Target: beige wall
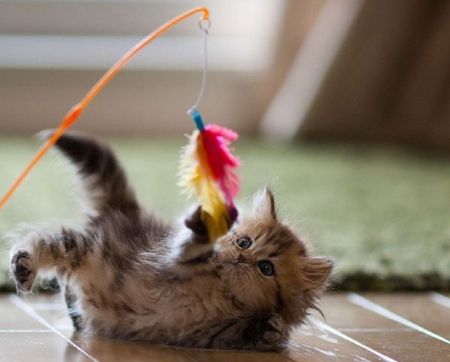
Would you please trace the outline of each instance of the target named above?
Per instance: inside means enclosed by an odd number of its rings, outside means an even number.
[[[76,125],[77,129],[94,132],[98,134],[125,135],[181,135],[192,130],[192,122],[186,111],[194,103],[198,93],[201,76],[200,72],[126,71],[119,74],[86,109]],[[15,132],[36,133],[43,129],[57,127],[68,110],[79,101],[102,74],[102,71],[50,70],[0,70],[0,132]],[[229,72],[212,74],[209,78],[207,92],[201,105],[201,110],[206,121],[228,126],[244,134],[252,134],[258,125],[251,121],[254,108],[251,95],[254,91],[252,84]]]

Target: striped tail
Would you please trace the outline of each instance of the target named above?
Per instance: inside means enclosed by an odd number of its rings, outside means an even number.
[[[86,212],[91,215],[98,215],[113,209],[120,210],[125,214],[130,216],[135,214],[139,207],[135,195],[134,190],[130,187],[123,169],[111,148],[107,145],[93,138],[77,133],[68,133],[62,135],[55,145],[57,149],[63,153],[71,162],[76,168],[81,183],[87,206]],[[52,133],[52,131],[45,131],[42,136],[49,137]]]

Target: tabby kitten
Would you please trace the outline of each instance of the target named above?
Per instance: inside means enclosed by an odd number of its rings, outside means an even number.
[[[31,292],[38,276],[49,278],[56,277],[65,292],[65,297],[75,329],[87,336],[92,336],[202,348],[276,350],[284,345],[292,328],[304,322],[310,308],[316,308],[316,301],[324,289],[332,267],[330,259],[310,256],[304,243],[278,217],[272,193],[266,189],[256,195],[251,209],[241,214],[239,221],[228,234],[215,241],[209,239],[206,228],[200,217],[200,208],[191,213],[181,225],[169,225],[139,205],[122,169],[111,149],[107,145],[82,135],[68,134],[62,136],[56,146],[76,167],[86,198],[88,220],[82,229],[61,228],[59,232],[49,233],[35,230],[16,243],[11,253],[11,271],[20,292]]]

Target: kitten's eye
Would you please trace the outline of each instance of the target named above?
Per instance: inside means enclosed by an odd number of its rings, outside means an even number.
[[[249,237],[245,236],[247,237],[242,237],[238,239],[236,243],[238,247],[242,248],[243,249],[247,249],[251,246],[252,242],[252,241]]]
[[[264,276],[272,276],[274,273],[274,268],[273,264],[269,261],[262,261],[258,263],[258,265],[259,269]]]

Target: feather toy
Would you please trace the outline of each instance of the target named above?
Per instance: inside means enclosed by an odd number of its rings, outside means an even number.
[[[237,218],[237,211],[234,205],[233,201],[239,190],[240,181],[235,172],[240,162],[231,152],[228,147],[230,143],[237,140],[238,134],[229,129],[212,124],[205,126],[199,111],[195,109],[190,112],[198,128],[190,136],[188,145],[184,149],[181,156],[179,176],[179,185],[190,195],[195,195],[202,206],[202,219],[206,225],[210,237],[214,239],[226,233]]]

